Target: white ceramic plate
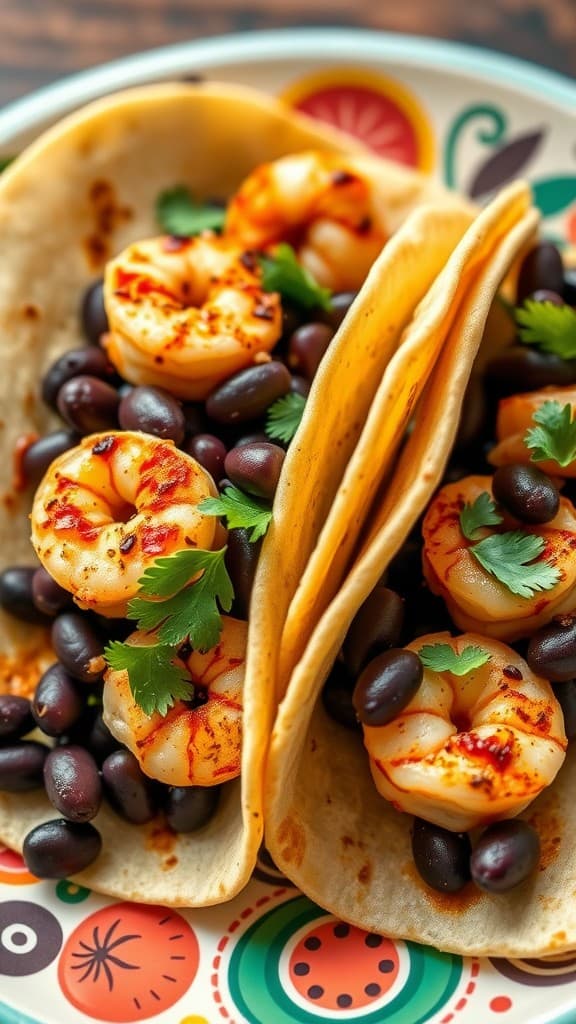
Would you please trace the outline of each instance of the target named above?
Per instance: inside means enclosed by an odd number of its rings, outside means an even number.
[[[443,954],[408,943],[381,941],[340,924],[299,894],[262,855],[254,880],[236,900],[218,908],[185,912],[115,903],[67,882],[39,882],[27,873],[18,856],[0,849],[0,1024],[84,1024],[89,1021],[152,1021],[156,1024],[321,1024],[330,1021],[382,1024],[573,1024],[576,1020],[576,954],[545,961],[474,960]],[[518,174],[529,178],[543,212],[545,232],[561,244],[576,244],[576,86],[559,76],[507,58],[449,43],[358,31],[317,29],[231,37],[184,44],[140,55],[77,75],[17,102],[0,113],[0,157],[13,155],[49,124],[80,104],[124,86],[196,74],[255,85],[285,96],[294,104],[357,134],[379,151],[432,173],[479,200]]]

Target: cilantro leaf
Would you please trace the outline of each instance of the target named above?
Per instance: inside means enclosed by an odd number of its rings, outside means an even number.
[[[576,311],[569,305],[558,306],[550,302],[539,302],[527,299],[522,308],[516,308],[515,316],[519,329],[520,340],[526,344],[536,344],[544,351],[568,360],[576,357]]]
[[[284,443],[289,443],[295,435],[303,415],[306,402],[305,396],[295,393],[290,393],[278,399],[268,408],[265,429],[267,436],[274,440],[279,440]]]
[[[189,550],[157,561],[140,580],[141,592],[144,596],[137,596],[128,603],[128,616],[137,620],[138,628],[146,631],[158,629],[159,644],[178,645],[188,638],[193,650],[208,651],[217,644],[222,626],[218,605],[226,612],[230,610],[234,595],[232,584],[224,562],[226,547],[218,551]],[[184,567],[188,567],[187,585],[183,586]],[[159,596],[167,598],[160,601],[146,598]],[[190,583],[190,579],[200,571],[202,575]],[[179,563],[170,572],[171,561]]]
[[[503,521],[501,516],[497,513],[495,503],[487,492],[482,492],[472,504],[466,503],[463,507],[460,513],[460,524],[462,532],[467,539],[473,540],[475,532],[481,527],[500,524]]]
[[[196,203],[193,199],[189,190],[186,186],[180,185],[161,192],[156,201],[156,216],[159,224],[166,233],[178,236],[190,236],[195,235],[205,230],[221,230],[224,226],[226,215],[225,209],[218,206]]]
[[[108,665],[115,670],[127,670],[130,686],[135,701],[148,716],[157,711],[164,716],[177,699],[190,699],[193,694],[190,678],[183,666],[179,666],[175,661],[176,651],[172,648],[164,645],[138,646],[113,640],[104,651]]]
[[[262,255],[259,260],[262,271],[262,286],[265,291],[278,292],[284,298],[290,300],[307,309],[318,307],[329,312],[331,308],[331,294],[330,290],[319,285],[308,271],[298,263],[294,249],[285,242],[277,245],[273,256],[269,255]]]
[[[5,157],[0,157],[0,174],[14,161],[15,157],[13,156],[7,156]]]
[[[468,549],[486,571],[492,575],[511,592],[525,598],[530,598],[537,592],[551,589],[560,579],[560,571],[547,561],[536,562],[544,549],[545,543],[542,537],[519,530],[488,536]]]
[[[489,661],[490,655],[486,650],[476,645],[466,646],[459,654],[448,644],[437,643],[424,645],[417,654],[424,666],[438,672],[449,671],[456,676],[462,676],[477,668],[481,667]]]
[[[524,442],[528,448],[532,450],[531,460],[535,462],[550,460],[557,462],[560,466],[565,467],[572,463],[576,458],[576,421],[573,417],[572,407],[569,403],[562,406],[556,401],[546,401],[534,413],[532,419],[538,426],[528,429],[524,438]]]
[[[226,517],[228,529],[243,527],[252,530],[248,541],[254,542],[265,535],[272,517],[272,509],[266,501],[247,494],[233,486],[225,488],[222,496],[204,499],[198,506],[199,511],[209,515]]]

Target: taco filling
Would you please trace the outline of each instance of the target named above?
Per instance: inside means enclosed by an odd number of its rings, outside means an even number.
[[[231,896],[246,879],[261,833],[261,772],[268,722],[275,703],[274,676],[264,691],[254,685],[255,669],[275,641],[265,622],[271,608],[286,608],[322,521],[319,503],[331,500],[385,365],[402,342],[402,330],[473,217],[464,203],[418,212],[404,232],[400,226],[429,186],[415,176],[384,174],[378,160],[339,152],[340,139],[318,131],[320,149],[286,155],[255,168],[225,202],[200,203],[182,186],[166,187],[166,166],[157,175],[164,188],[154,198],[162,234],[136,236],[131,222],[125,246],[113,246],[112,220],[122,233],[133,215],[110,205],[110,190],[83,162],[96,141],[103,146],[110,176],[125,181],[124,150],[110,154],[108,134],[141,118],[142,145],[150,146],[179,106],[207,115],[231,103],[251,107],[256,119],[307,140],[317,132],[265,101],[219,88],[158,87],[102,102],[46,141],[63,159],[73,147],[83,188],[97,205],[106,243],[98,279],[78,259],[81,226],[69,257],[74,279],[85,284],[58,309],[60,276],[31,321],[45,314],[55,334],[78,308],[85,345],[62,352],[48,364],[39,383],[44,403],[62,424],[48,433],[22,432],[15,441],[18,492],[36,487],[30,514],[32,542],[41,567],[9,563],[0,576],[0,605],[8,615],[50,630],[50,641],[36,661],[43,672],[9,670],[0,697],[0,835],[23,850],[29,869],[41,877],[64,877],[94,867],[86,877],[94,888],[137,899],[201,905]],[[314,503],[275,535],[291,562],[291,575],[279,589],[270,560],[260,559],[262,539],[273,521],[273,501],[280,480],[285,488],[309,487]],[[313,431],[306,482],[286,452],[302,420]],[[15,193],[32,195],[28,178],[43,156],[42,142],[38,154],[10,172]],[[203,854],[195,859],[194,846],[175,847],[174,840],[190,833],[204,837]],[[225,852],[232,848],[238,881],[226,876]],[[412,283],[396,301],[395,285],[407,269]],[[373,377],[365,381],[361,363],[367,349]],[[11,221],[10,186],[1,215]],[[137,219],[148,224],[151,211],[141,207]],[[129,827],[148,826],[134,842]],[[21,288],[31,280],[23,259]],[[79,226],[88,208],[79,198]],[[249,613],[255,574],[257,597]],[[178,868],[178,883],[164,880]],[[380,287],[389,270],[393,284]]]

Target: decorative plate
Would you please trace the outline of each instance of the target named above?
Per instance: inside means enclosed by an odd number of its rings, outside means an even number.
[[[155,1024],[321,1024],[326,1021],[363,1024],[572,1024],[576,1021],[576,953],[547,960],[468,959],[363,933],[336,920],[299,894],[262,853],[252,883],[234,902],[200,911],[180,911],[114,902],[69,882],[39,882],[28,873],[19,856],[0,848],[0,1024],[76,1024],[151,1021]],[[576,85],[558,76],[511,59],[449,43],[359,31],[320,29],[230,37],[184,44],[133,57],[76,76],[11,105],[0,114],[0,160],[19,151],[39,131],[76,106],[127,85],[197,74],[254,85],[281,95],[298,108],[356,134],[379,153],[431,173],[479,201],[517,175],[529,179],[544,217],[544,233],[562,246],[576,245]]]

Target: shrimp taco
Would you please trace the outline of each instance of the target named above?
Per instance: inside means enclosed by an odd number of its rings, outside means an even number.
[[[512,229],[502,237],[461,298],[445,346],[431,376],[388,489],[375,503],[344,585],[319,620],[293,672],[274,727],[268,763],[265,805],[266,845],[279,868],[320,905],[357,926],[462,954],[522,957],[556,954],[576,947],[576,914],[567,894],[575,889],[573,796],[575,763],[566,743],[576,735],[576,600],[574,558],[576,530],[573,483],[575,290],[554,247],[533,244],[538,215],[528,207]],[[504,274],[516,256],[522,256],[515,300],[521,341],[476,356],[489,306]],[[475,400],[481,389],[482,416]]]
[[[0,182],[0,225],[5,259],[0,277],[0,318],[4,363],[1,533],[0,839],[24,853],[30,869],[40,876],[76,875],[96,890],[139,901],[191,906],[215,903],[233,896],[249,878],[261,838],[263,761],[276,702],[272,659],[276,637],[388,363],[404,342],[403,330],[474,217],[470,207],[423,177],[368,156],[356,143],[289,111],[273,99],[233,86],[193,84],[146,87],[100,101],[52,129],[13,164]],[[298,516],[284,515],[288,495],[299,492]],[[438,352],[412,370],[425,379]],[[270,523],[270,542],[259,558],[259,542]],[[31,562],[30,528],[39,564]]]

